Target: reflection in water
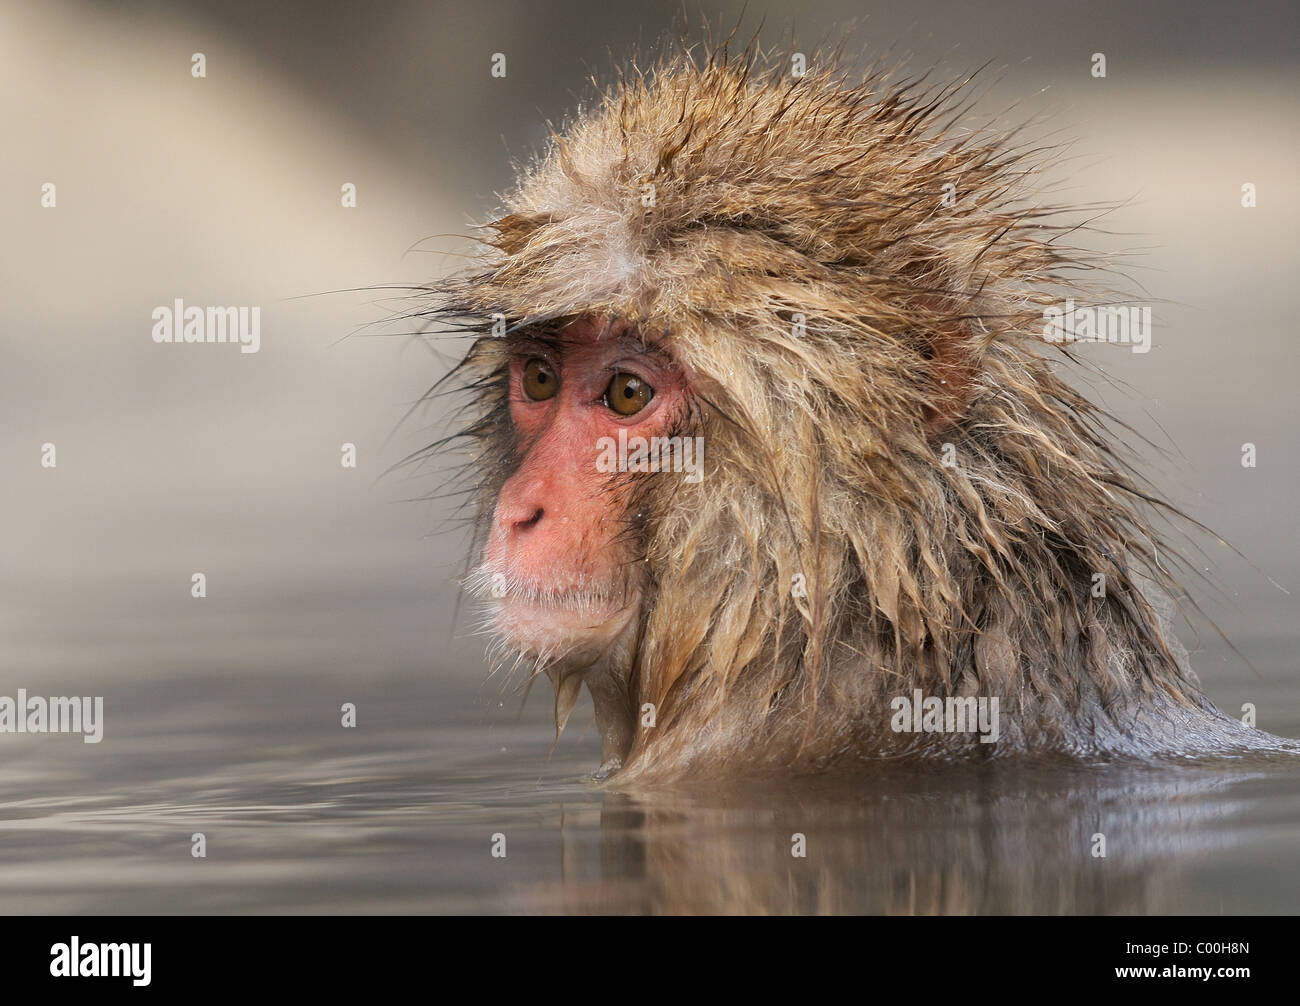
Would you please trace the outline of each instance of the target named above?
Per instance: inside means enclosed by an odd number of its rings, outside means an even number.
[[[1295,870],[1295,811],[1300,782],[1285,764],[1150,767],[1013,764],[924,768],[893,766],[849,783],[814,782],[795,788],[752,787],[685,796],[607,794],[599,813],[599,875],[531,889],[521,899],[522,910],[593,912],[714,913],[1160,913],[1194,910],[1188,875],[1219,858],[1219,864],[1242,861],[1241,834],[1253,812],[1249,783],[1283,794],[1291,809],[1291,871]],[[565,864],[582,865],[582,837],[565,843]],[[792,855],[795,834],[806,836],[806,858]],[[1105,836],[1105,858],[1093,856],[1097,833]],[[1255,904],[1257,911],[1288,910],[1285,904]]]
[[[580,781],[599,761],[595,738],[569,735],[554,750],[548,703],[536,702],[518,725],[492,702],[492,713],[423,672],[360,685],[318,674],[250,680],[237,696],[222,676],[109,688],[108,731],[99,745],[9,736],[0,745],[0,913],[1175,913],[1293,912],[1300,899],[1300,776],[1294,763],[1240,760],[1163,765],[1004,762],[974,766],[886,764],[851,781],[814,780],[691,791],[611,792]],[[358,701],[363,727],[343,731],[333,713],[341,694]],[[191,836],[205,834],[207,858],[191,857]],[[806,857],[792,856],[794,834],[805,835]],[[1105,835],[1106,858],[1091,855],[1096,833]],[[506,858],[490,854],[496,835],[505,836]]]

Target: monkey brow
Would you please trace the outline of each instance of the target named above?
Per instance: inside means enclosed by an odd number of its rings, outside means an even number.
[[[560,353],[572,346],[588,341],[583,338],[568,337],[563,334],[571,323],[578,320],[578,315],[544,320],[510,330],[507,337],[512,346],[536,346]],[[644,329],[637,327],[627,331],[624,335],[626,341],[632,343],[641,354],[656,357],[668,363],[672,363],[672,356],[660,345],[664,337],[649,338]],[[608,331],[608,326],[603,330]]]
[[[527,320],[509,328],[507,332],[507,340],[512,343],[539,345],[556,351],[574,340],[563,339],[561,333],[573,319],[568,317],[544,317]]]
[[[530,329],[509,332],[508,341],[512,347],[540,347],[559,353],[570,340],[562,339],[557,332],[544,330]]]

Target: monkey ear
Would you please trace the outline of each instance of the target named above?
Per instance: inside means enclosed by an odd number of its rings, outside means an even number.
[[[962,417],[973,396],[979,369],[977,348],[973,344],[972,333],[968,318],[951,313],[928,332],[923,349],[930,386],[930,402],[926,409],[924,420],[928,434],[936,435],[956,424]],[[925,305],[932,309],[939,307],[937,303]]]

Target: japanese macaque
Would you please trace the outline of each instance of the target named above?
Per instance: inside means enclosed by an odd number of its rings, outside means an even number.
[[[1204,696],[1168,624],[1166,597],[1183,598],[1166,547],[1145,512],[1163,505],[1126,466],[1106,415],[1055,373],[1075,356],[1045,335],[1045,318],[1068,298],[1099,303],[1082,280],[1104,273],[1063,242],[1081,221],[1031,202],[1034,158],[998,131],[955,129],[964,82],[931,91],[871,74],[859,82],[820,58],[799,78],[752,51],[729,57],[723,50],[701,59],[682,54],[622,80],[551,142],[486,230],[483,256],[471,270],[432,287],[426,317],[479,338],[444,382],[472,393],[468,439],[482,488],[471,590],[488,601],[502,650],[554,683],[559,730],[585,685],[592,697],[604,758],[596,778],[632,781],[829,770],[900,754],[972,757],[1052,751],[1085,757],[1297,748],[1224,716]]]

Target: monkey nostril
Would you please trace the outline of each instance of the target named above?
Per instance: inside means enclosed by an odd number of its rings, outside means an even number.
[[[515,528],[521,530],[533,527],[540,522],[544,514],[543,508],[539,507],[534,511],[530,517],[515,522]]]

